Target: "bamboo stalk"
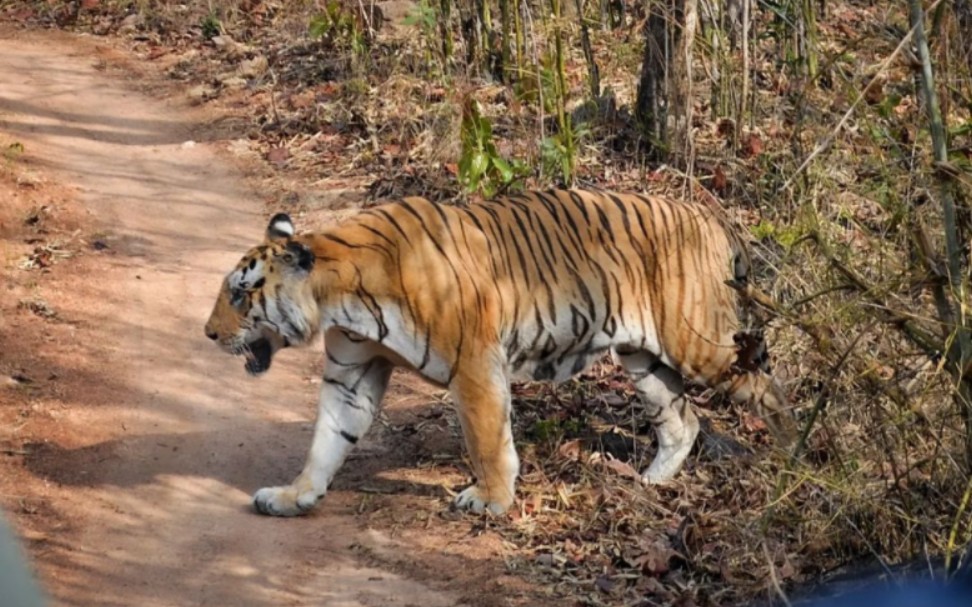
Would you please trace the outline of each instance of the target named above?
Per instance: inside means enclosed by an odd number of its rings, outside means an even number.
[[[946,254],[946,268],[951,300],[941,315],[941,320],[951,325],[954,345],[948,348],[949,368],[956,382],[955,402],[966,425],[966,465],[972,467],[972,405],[968,398],[972,388],[972,378],[965,375],[972,359],[972,337],[965,313],[967,298],[967,285],[962,273],[962,248],[959,242],[957,218],[951,182],[938,176],[939,192],[942,207]],[[924,26],[925,15],[920,0],[909,0],[913,36],[921,67],[920,92],[926,109],[932,142],[933,159],[937,163],[947,163],[947,143],[944,124],[938,101],[930,52]]]

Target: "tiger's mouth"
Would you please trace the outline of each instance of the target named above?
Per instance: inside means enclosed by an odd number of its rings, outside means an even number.
[[[244,353],[245,359],[244,369],[251,375],[257,376],[267,371],[270,367],[274,350],[269,340],[262,337],[248,344]]]

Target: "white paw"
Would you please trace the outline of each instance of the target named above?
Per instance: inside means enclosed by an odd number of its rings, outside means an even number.
[[[664,483],[672,479],[679,470],[670,473],[664,472],[652,471],[652,467],[650,467],[643,472],[642,473],[641,478],[643,483],[646,484],[651,485]]]
[[[676,450],[660,450],[648,468],[642,472],[642,482],[646,484],[657,484],[666,482],[674,478],[681,469],[685,459],[691,447],[691,442],[688,447]]]
[[[258,513],[274,516],[295,516],[304,514],[308,511],[321,499],[311,491],[300,492],[295,486],[285,486],[262,488],[253,495],[253,504]]]
[[[504,513],[512,503],[512,496],[508,503],[487,499],[483,497],[478,486],[474,484],[460,492],[454,500],[453,504],[455,508],[462,510],[469,510],[477,514],[480,514],[487,510],[494,515],[499,515]]]

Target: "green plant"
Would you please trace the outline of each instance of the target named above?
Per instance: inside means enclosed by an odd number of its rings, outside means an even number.
[[[420,0],[408,13],[403,22],[406,25],[413,26],[417,26],[427,35],[434,34],[436,30],[437,18],[438,12],[436,7],[431,4],[429,0]]]
[[[222,32],[222,24],[219,18],[214,12],[210,12],[203,20],[200,25],[204,39],[209,40],[221,34]]]
[[[308,28],[309,37],[329,43],[337,47],[349,49],[356,56],[364,54],[367,50],[369,42],[358,15],[338,0],[332,0],[324,6],[324,10],[311,18]]]
[[[531,171],[522,161],[502,158],[493,141],[492,126],[487,118],[482,116],[477,102],[469,98],[464,105],[461,129],[462,152],[458,167],[460,184],[468,192],[481,191],[487,198],[513,186],[527,176]]]
[[[590,130],[586,122],[574,126],[570,115],[566,115],[563,130],[543,139],[541,143],[541,157],[544,174],[551,175],[559,173],[562,182],[566,185],[570,185],[573,181],[579,149],[582,140],[590,134]]]
[[[21,156],[24,154],[25,149],[23,144],[19,142],[13,142],[5,147],[3,151],[3,157],[8,163],[16,161]]]
[[[411,8],[403,22],[407,25],[418,27],[424,42],[423,47],[425,65],[432,66],[434,55],[436,51],[437,41],[441,34],[443,44],[442,53],[446,60],[451,52],[451,46],[447,44],[448,36],[447,28],[438,29],[440,10],[428,0],[421,0]]]

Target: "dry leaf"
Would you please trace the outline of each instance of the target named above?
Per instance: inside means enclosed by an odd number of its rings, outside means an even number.
[[[575,461],[579,461],[582,453],[581,440],[579,439],[574,439],[562,443],[558,449],[558,454],[567,459]]]
[[[290,153],[288,149],[284,147],[272,147],[267,154],[267,161],[278,164],[285,162],[290,158]]]
[[[601,465],[614,472],[620,475],[640,481],[641,477],[640,473],[628,463],[614,458],[610,453],[606,453],[600,461]]]
[[[727,178],[724,171],[720,165],[717,165],[714,170],[713,175],[712,187],[714,191],[720,194],[724,194],[727,189]]]

